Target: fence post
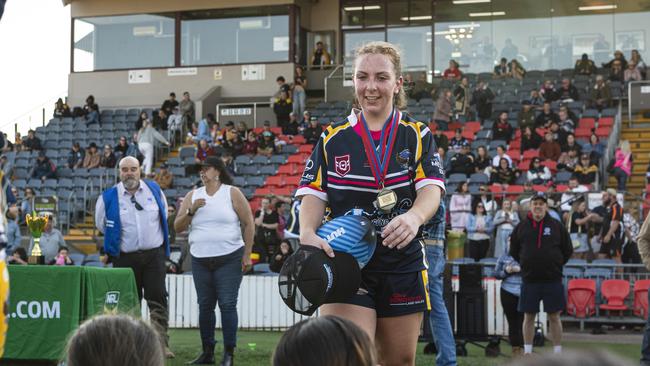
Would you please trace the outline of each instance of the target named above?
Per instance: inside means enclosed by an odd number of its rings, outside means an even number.
[[[45,108],[42,108],[42,124],[44,128],[45,126]]]

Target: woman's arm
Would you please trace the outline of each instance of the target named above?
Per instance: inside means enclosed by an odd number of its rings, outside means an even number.
[[[255,229],[253,221],[251,209],[245,197],[239,189],[235,187],[231,187],[231,197],[233,208],[237,214],[239,219],[245,246],[244,259],[248,258],[250,262],[250,256],[254,242],[254,235]]]
[[[188,210],[192,205],[192,199],[193,191],[189,191],[186,195],[182,202],[181,207],[180,207],[174,222],[174,227],[177,232],[182,232],[186,230],[189,226],[191,222],[192,217],[188,215]]]
[[[300,229],[300,243],[303,245],[311,245],[320,248],[325,251],[328,256],[333,257],[334,253],[333,250],[325,240],[316,235],[316,231],[320,225],[325,214],[326,202],[313,195],[305,195],[302,199],[299,215]]]

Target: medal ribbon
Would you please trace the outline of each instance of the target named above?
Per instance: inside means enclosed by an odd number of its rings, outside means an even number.
[[[366,155],[370,164],[371,170],[379,189],[382,189],[385,177],[386,177],[396,135],[400,112],[394,109],[388,123],[385,123],[381,131],[379,146],[381,148],[381,152],[378,151],[371,134],[370,130],[362,112],[360,118],[362,125],[363,134],[361,136],[365,150]],[[387,137],[385,133],[387,129],[391,129]],[[369,151],[373,151],[372,155]]]

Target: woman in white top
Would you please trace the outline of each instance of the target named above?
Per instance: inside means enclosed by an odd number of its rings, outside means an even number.
[[[508,199],[504,199],[501,210],[497,211],[492,224],[496,227],[496,230],[494,257],[498,258],[508,253],[508,242],[510,235],[514,229],[519,223],[520,220],[517,212],[513,211],[512,206],[512,202]]]
[[[174,225],[178,233],[189,229],[190,253],[192,257],[192,273],[196,290],[199,309],[199,321],[203,352],[191,364],[214,364],[215,329],[216,319],[214,310],[218,301],[220,309],[224,342],[224,353],[221,365],[232,365],[238,324],[237,309],[238,293],[243,273],[251,267],[251,254],[253,243],[254,227],[252,214],[247,200],[238,188],[232,186],[232,180],[221,158],[210,155],[201,165],[200,175],[204,186],[188,193],[183,201]]]
[[[450,202],[450,213],[452,230],[457,231],[462,231],[466,230],[469,216],[471,212],[472,198],[469,192],[468,183],[464,182],[457,187],[457,192],[452,195]]]
[[[142,168],[146,176],[150,176],[152,172],[154,153],[154,144],[156,140],[168,146],[171,144],[151,125],[150,119],[143,120],[143,127],[139,130],[137,139],[138,147],[144,158]]]
[[[492,219],[490,215],[486,214],[485,208],[482,202],[478,202],[475,206],[473,212],[469,217],[467,227],[469,243],[469,256],[473,258],[476,261],[486,257],[490,246],[490,234],[492,230]]]

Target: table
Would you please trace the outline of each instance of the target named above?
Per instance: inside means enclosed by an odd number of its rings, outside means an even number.
[[[4,355],[4,359],[42,360],[61,360],[66,342],[72,332],[85,320],[97,314],[110,313],[125,313],[136,315],[140,313],[140,305],[133,273],[130,269],[120,268],[116,269],[73,266],[20,266],[13,265],[8,266],[10,281],[9,313],[7,317],[9,324]]]

